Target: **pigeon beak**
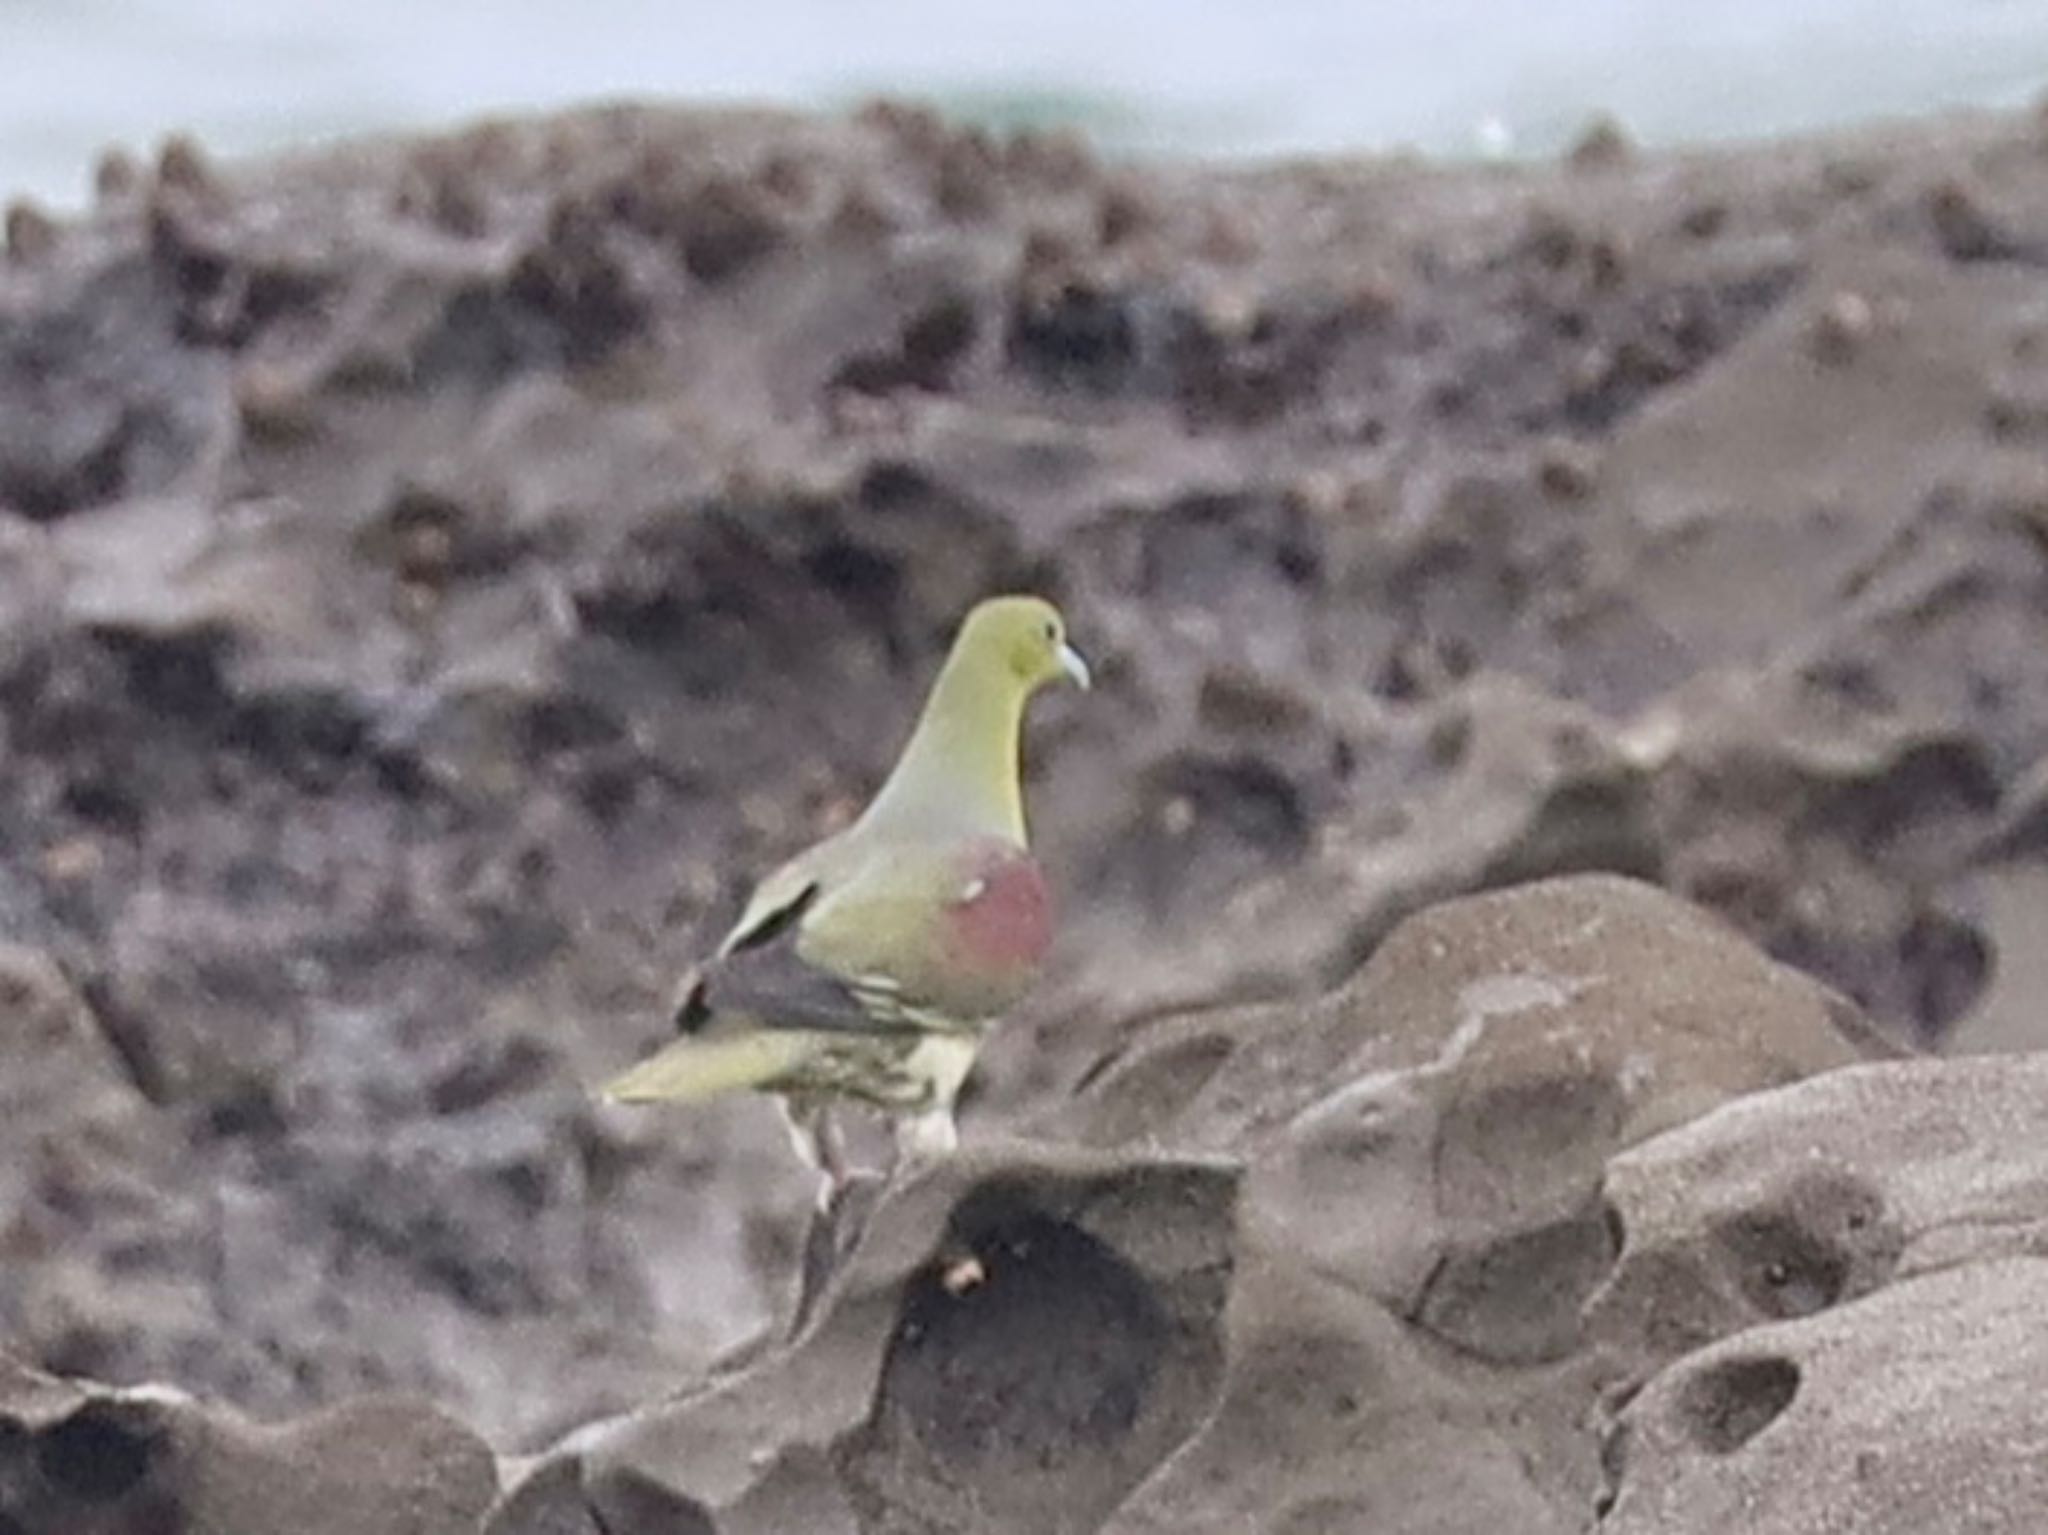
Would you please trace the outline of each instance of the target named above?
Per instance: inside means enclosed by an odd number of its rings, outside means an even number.
[[[1085,660],[1071,645],[1062,643],[1059,649],[1058,658],[1061,670],[1074,684],[1084,691],[1090,690],[1092,682],[1090,670]]]

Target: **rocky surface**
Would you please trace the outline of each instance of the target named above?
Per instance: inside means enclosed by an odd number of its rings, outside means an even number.
[[[1737,1104],[1612,1160],[1603,1185],[1622,1240],[1621,1260],[1588,1310],[1592,1329],[1643,1373],[1712,1338],[1827,1309],[1890,1285],[1964,1265],[2048,1254],[2048,1057],[1916,1062],[1834,1072],[1790,1091]]]
[[[141,1535],[145,1532],[204,1531],[211,1535],[268,1535],[285,1529],[307,1535],[436,1535],[476,1527],[496,1493],[497,1475],[491,1452],[475,1434],[432,1405],[396,1398],[362,1398],[283,1425],[257,1425],[164,1388],[87,1388],[0,1359],[0,1529],[73,1535]]]
[[[1614,1160],[1606,1184],[1623,1240],[1618,1263],[1588,1310],[1590,1328],[1646,1387],[1623,1407],[1606,1435],[1604,1503],[1615,1531],[1909,1531],[2022,1530],[2038,1520],[2044,1497],[2041,1310],[2048,1287],[2048,1058],[1915,1062],[1853,1068],[1735,1104]]]
[[[1539,1531],[1580,1529],[1597,1493],[1597,1444],[1584,1428],[1621,1352],[1588,1348],[1580,1314],[1614,1267],[1616,1225],[1601,1194],[1605,1164],[1623,1148],[1739,1095],[1858,1060],[1837,1000],[1673,898],[1626,880],[1584,876],[1446,904],[1405,922],[1352,982],[1317,1004],[1205,1013],[1145,1030],[1073,1107],[1082,1128],[1009,1151],[994,1143],[884,1203],[824,1320],[797,1345],[706,1391],[578,1437],[578,1487],[607,1530],[656,1527],[603,1512],[622,1480],[661,1487],[717,1530],[1249,1531],[1381,1526],[1402,1507]],[[516,1497],[497,1526],[506,1535],[542,1528]],[[980,1281],[954,1295],[945,1277],[971,1258]],[[1108,1141],[1075,1169],[1055,1146]],[[800,1496],[821,1512],[777,1524]]]
[[[2044,1363],[2038,1319],[2048,1296],[2048,1264],[2035,1258],[1964,1267],[1899,1285],[1836,1315],[1779,1323],[1702,1351],[1657,1380],[1625,1414],[1612,1442],[1619,1486],[1603,1529],[1621,1534],[1746,1530],[1786,1535],[1850,1529],[1874,1535],[2025,1530],[2038,1521],[2048,1481],[2038,1449],[2045,1424],[2037,1386]]]
[[[1888,1477],[1931,1477],[1953,1443],[1992,1529],[2024,1505],[1970,1382],[2025,1376],[2025,1348],[1978,1352],[1915,1320],[1936,1289],[1998,1334],[2036,1283],[2007,1235],[2041,1219],[2013,1126],[1966,1115],[1968,1061],[1834,1067],[1896,1047],[2039,1048],[2048,901],[2048,140],[2038,119],[1961,120],[1711,156],[1638,158],[1610,134],[1553,168],[1445,170],[1390,160],[1223,171],[1104,163],[1059,137],[996,138],[882,107],[842,121],[625,109],[223,170],[177,140],[145,171],[110,160],[89,218],[8,217],[0,290],[0,1341],[44,1371],[184,1387],[264,1422],[417,1391],[515,1453],[602,1419],[513,1493],[503,1528],[766,1527],[1109,1529],[1567,1528],[1772,1502],[1795,1530],[1846,1504],[1782,1480],[1852,1434],[1834,1395],[1895,1337],[1953,1360],[1911,1378],[1953,1432],[1909,1447],[1906,1388],[1855,1407]],[[1061,598],[1102,684],[1033,721],[1030,796],[1067,916],[1056,976],[992,1046],[966,1113],[967,1161],[885,1201],[838,1297],[796,1347],[724,1358],[785,1313],[807,1193],[762,1105],[675,1116],[597,1113],[582,1088],[652,1040],[669,978],[765,864],[845,818],[885,763],[952,622],[977,594],[1027,584]],[[1080,1292],[1119,1340],[1053,1380],[1012,1343]],[[1770,1118],[1805,1093],[1844,1092],[1815,1182]],[[963,1233],[1010,1255],[957,1297],[929,1267]],[[1727,922],[1627,883],[1557,883],[1462,905],[1447,898],[1595,869],[1652,880]],[[13,1473],[0,1515],[34,1531],[54,1493]],[[1748,1138],[1709,1168],[1664,1161],[1732,1123]],[[1980,1163],[2012,1200],[1970,1243]],[[761,1429],[798,1392],[817,1418]]]

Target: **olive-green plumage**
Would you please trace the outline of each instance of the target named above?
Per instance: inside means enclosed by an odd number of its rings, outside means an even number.
[[[831,1099],[854,1098],[905,1116],[906,1144],[915,1153],[951,1147],[952,1104],[988,1023],[1024,995],[1051,940],[1049,906],[1043,880],[1029,852],[1019,773],[1022,718],[1031,695],[1062,676],[1086,687],[1088,670],[1069,646],[1058,610],[1036,597],[1005,597],[983,602],[966,618],[899,761],[864,813],[849,827],[798,855],[765,878],[714,955],[684,978],[675,1012],[680,1037],[606,1086],[603,1095],[619,1102],[697,1101],[739,1090],[777,1091],[793,1101],[800,1145],[836,1179],[840,1171],[830,1145],[819,1146],[809,1110]]]

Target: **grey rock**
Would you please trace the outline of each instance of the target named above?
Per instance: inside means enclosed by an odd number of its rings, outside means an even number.
[[[572,1436],[501,1508],[493,1535],[537,1534],[587,1516],[614,1532],[676,1527],[728,1532],[1146,1531],[1455,1530],[1491,1524],[1558,1534],[1582,1528],[1601,1483],[1590,1417],[1619,1376],[1613,1353],[1590,1345],[1580,1315],[1616,1259],[1600,1183],[1614,1155],[1745,1093],[1859,1059],[1842,1002],[1679,900],[1630,881],[1587,875],[1444,904],[1402,924],[1352,982],[1318,1003],[1202,1013],[1146,1027],[1056,1124],[1107,1146],[983,1145],[913,1183],[887,1190],[811,1330],[687,1396]],[[980,1266],[958,1294],[947,1282],[970,1257]]]
[[[395,1398],[366,1398],[281,1425],[261,1425],[163,1388],[116,1389],[65,1382],[0,1358],[0,1527],[33,1535],[132,1535],[165,1530],[194,1530],[220,1535],[470,1535],[497,1493],[495,1464],[487,1447],[473,1433],[430,1404]]]
[[[1907,1279],[1820,1315],[1760,1326],[1690,1355],[1652,1382],[1625,1410],[1609,1441],[1607,1460],[1616,1484],[1602,1535],[1706,1535],[1739,1529],[1763,1535],[1815,1535],[1852,1529],[1862,1535],[2016,1535],[2037,1530],[2048,1499],[2048,1462],[2039,1451],[2048,1427],[2048,1404],[2039,1388],[2048,1352],[2040,1321],[2048,1302],[2048,1260],[2030,1257],[1969,1263]]]
[[[1788,1310],[1878,1302],[1952,1243],[1976,1267],[2032,1221],[2030,1192],[1975,1236],[1940,1123],[1843,1100],[1844,1127],[1895,1117],[1920,1138],[1801,1180],[1774,1145],[1735,1187],[1690,1164],[1631,1190],[1632,1159],[1699,1114],[1878,1049],[1862,1019],[1910,1044],[2038,1045],[2042,764],[2048,755],[2039,285],[2048,171],[2032,116],[1985,117],[1694,157],[1462,171],[1385,161],[1240,169],[1102,162],[1058,135],[999,136],[889,106],[842,118],[618,108],[214,169],[181,140],[153,174],[0,261],[0,1323],[22,1357],[70,1375],[177,1382],[269,1422],[396,1387],[431,1394],[513,1453],[689,1387],[701,1429],[777,1376],[808,1192],[766,1104],[633,1116],[594,1111],[584,1089],[652,1042],[668,986],[763,868],[842,821],[876,780],[959,611],[997,585],[1053,591],[1100,668],[1093,699],[1042,708],[1031,738],[1033,825],[1066,914],[1050,984],[991,1042],[963,1117],[969,1141],[1088,1142],[1105,1186],[1149,1160],[1226,1157],[1239,1175],[1215,1368],[1116,1455],[1075,1460],[1071,1521],[1322,1529],[1395,1520],[1569,1529],[1597,1490],[1588,1404]],[[979,1450],[874,1409],[882,1364],[869,1346],[812,1443],[866,1446],[856,1474],[814,1447],[697,1482],[665,1456],[544,1467],[526,1505],[564,1518],[831,1530],[967,1508]],[[1020,1466],[1043,1442],[970,1417],[1002,1519],[1024,1526],[1049,1509]],[[1596,870],[1647,878],[1720,915],[1757,949],[1636,887],[1580,885],[1439,905],[1518,882]],[[905,1269],[864,1328],[887,1338],[915,1285]],[[901,1215],[928,1254],[955,1206]]]
[[[881,1202],[811,1329],[791,1345],[681,1398],[578,1433],[506,1500],[490,1527],[493,1535],[547,1531],[576,1505],[571,1484],[609,1535],[665,1530],[927,1532],[964,1528],[1063,1535],[1094,1529],[1209,1411],[1222,1365],[1222,1312],[1230,1286],[1236,1170],[1227,1162],[1109,1157],[1049,1148],[982,1146],[923,1174]]]
[[[1742,1100],[1614,1159],[1604,1186],[1623,1245],[1615,1271],[1589,1306],[1589,1324],[1606,1345],[1645,1370],[1734,1332],[1830,1309],[1892,1285],[1955,1266],[2023,1255],[2048,1256],[2048,1056],[1899,1062],[1854,1067]]]

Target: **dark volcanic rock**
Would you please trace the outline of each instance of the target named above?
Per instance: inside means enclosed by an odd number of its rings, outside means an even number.
[[[1964,1266],[1919,1277],[1827,1315],[1763,1326],[1693,1355],[1651,1385],[1624,1411],[1607,1455],[1620,1483],[1602,1532],[1719,1532],[1741,1528],[1765,1535],[1812,1535],[1845,1528],[1877,1535],[2024,1531],[2037,1527],[2048,1481],[2039,1446],[2044,1428],[2042,1307],[2048,1303],[2048,1261],[2035,1257]]]
[[[1237,170],[1104,164],[1062,137],[990,135],[891,107],[840,120],[619,109],[225,169],[178,141],[149,174],[109,164],[101,207],[76,223],[13,219],[0,299],[0,1327],[36,1366],[205,1391],[269,1419],[392,1388],[431,1393],[511,1450],[664,1395],[785,1315],[808,1196],[766,1104],[670,1115],[597,1113],[583,1089],[655,1038],[669,981],[764,867],[848,817],[886,764],[953,622],[987,590],[1030,585],[1062,600],[1102,685],[1041,708],[1029,744],[1034,829],[1066,914],[1054,976],[986,1052],[966,1133],[1094,1141],[1109,1169],[1147,1141],[1246,1164],[1219,1370],[1196,1391],[1218,1414],[1076,1471],[1070,1508],[1021,1489],[1042,1442],[966,1413],[942,1450],[858,1401],[863,1460],[791,1460],[754,1502],[649,1468],[533,1484],[530,1506],[624,1521],[872,1522],[918,1498],[953,1520],[985,1464],[1004,1521],[1215,1529],[1284,1505],[1295,1532],[1401,1518],[1456,1481],[1474,1523],[1572,1528],[1598,1487],[1579,1408],[1612,1379],[1684,1363],[1609,1328],[1635,1303],[1600,1191],[1607,1159],[1727,1099],[1847,1060],[1859,1010],[1908,1045],[2042,1045],[2043,782],[2048,753],[2048,339],[2038,298],[2048,176],[2037,122],[1996,118],[1677,158],[1591,141],[1577,166],[1445,170],[1382,160]],[[1592,870],[1658,882],[1823,983],[1806,986],[1677,906],[1629,886],[1556,886],[1402,921],[1448,898]],[[1702,1336],[1752,1324],[1720,1276],[1698,1280]],[[1797,1228],[1845,1209],[1826,1180],[1773,1194]],[[1844,1285],[1878,1282],[1883,1244],[1845,1257]],[[1230,1461],[1265,1426],[1300,1453]],[[1931,1125],[1899,1164],[1942,1161]]]
[[[2048,1251],[2048,1056],[2013,1060],[1916,1061],[1858,1067],[1733,1105],[1618,1158],[1608,1168],[1605,1188],[1623,1244],[1619,1265],[1590,1309],[1591,1326],[1612,1347],[1647,1366],[1741,1329],[1818,1312],[1934,1270]]]
[[[1230,1165],[990,1147],[962,1155],[884,1202],[826,1301],[824,1316],[800,1341],[729,1380],[583,1433],[514,1492],[489,1526],[494,1535],[538,1535],[582,1498],[601,1529],[623,1535],[669,1529],[906,1532],[973,1528],[1059,1535],[1096,1529],[1122,1498],[1185,1440],[1214,1404],[1223,1357],[1223,1308],[1232,1288],[1235,1170]]]
[[[1915,1061],[1858,1066],[1734,1103],[1615,1159],[1605,1182],[1621,1250],[1614,1272],[1588,1308],[1588,1326],[1634,1379],[1652,1376],[1609,1426],[1603,1456],[1614,1530],[2027,1530],[2040,1518],[2039,1317],[2048,1252],[2048,1058],[2003,1061]]]
[[[1852,1006],[1803,975],[1770,960],[1728,928],[1654,887],[1610,876],[1576,876],[1438,905],[1398,926],[1347,984],[1312,1002],[1199,1011],[1140,1025],[1058,1113],[1062,1131],[1095,1145],[1135,1140],[1241,1149],[1325,1102],[1333,1089],[1355,1094],[1392,1075],[1421,1085],[1461,1122],[1445,1127],[1456,1152],[1501,1176],[1564,1173],[1559,1142],[1588,1137],[1593,1169],[1618,1147],[1703,1112],[1727,1099],[1853,1061],[1878,1044]],[[1531,1136],[1528,1147],[1486,1138]]]
[[[223,1535],[461,1535],[474,1529],[496,1493],[496,1474],[491,1452],[473,1433],[428,1404],[397,1399],[364,1398],[282,1426],[259,1426],[161,1389],[119,1391],[77,1386],[0,1359],[0,1528],[37,1535],[124,1535],[189,1530]]]
[[[1119,1153],[986,1145],[885,1198],[818,1324],[794,1345],[671,1403],[578,1434],[499,1510],[497,1535],[539,1535],[585,1509],[616,1535],[684,1517],[710,1531],[1287,1531],[1316,1527],[1580,1529],[1600,1486],[1595,1442],[1585,1427],[1624,1354],[1587,1346],[1580,1313],[1613,1272],[1618,1226],[1601,1195],[1605,1165],[1620,1149],[1742,1094],[1856,1060],[1843,1003],[1669,895],[1596,876],[1449,903],[1401,926],[1354,982],[1322,1002],[1180,1018],[1146,1029],[1069,1112],[1082,1139],[1134,1142]]]

